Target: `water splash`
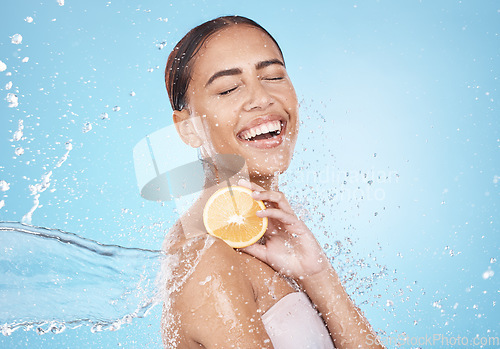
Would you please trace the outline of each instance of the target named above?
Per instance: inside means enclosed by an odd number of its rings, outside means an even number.
[[[494,271],[490,269],[487,270],[482,274],[482,278],[485,280],[492,278],[494,275]]]
[[[29,185],[29,189],[33,197],[34,195],[33,205],[29,212],[23,216],[22,221],[24,223],[30,224],[32,219],[32,215],[39,206],[41,201],[39,201],[41,193],[45,191],[50,185],[51,178],[53,171],[49,171],[43,175],[40,182],[33,185]],[[59,167],[68,159],[69,153],[73,148],[72,144],[69,140],[65,145],[66,152],[63,154],[54,167],[54,170]]]
[[[82,128],[82,132],[85,133],[86,133],[92,130],[92,124],[89,122],[85,122],[83,127]]]
[[[12,93],[8,93],[6,97],[6,101],[9,103],[8,107],[12,108],[16,108],[19,104],[18,100],[18,96],[16,94]]]
[[[9,335],[19,328],[26,330],[36,330],[40,335],[48,332],[59,333],[68,328],[76,328],[86,324],[94,332],[119,329],[123,324],[130,323],[135,318],[143,318],[162,300],[155,280],[165,257],[161,251],[148,250],[110,245],[106,245],[62,231],[31,226],[19,223],[7,222],[0,222],[0,244],[2,251],[0,259],[0,327],[2,334]]]
[[[65,147],[66,151],[63,155],[59,160],[55,166],[57,168],[61,167],[61,166],[67,159],[71,150],[73,149],[73,146],[70,140],[65,143]]]
[[[19,120],[18,125],[18,129],[14,132],[12,140],[14,141],[18,141],[22,139],[23,135],[23,133],[24,125],[23,120]]]
[[[23,39],[22,35],[20,34],[14,34],[11,38],[11,43],[14,44],[21,44]]]
[[[0,191],[4,191],[4,192],[9,190],[10,188],[10,184],[4,180],[0,180]]]
[[[25,150],[23,149],[25,148],[19,147],[15,149],[15,152],[16,156],[20,156],[24,154]]]
[[[168,43],[164,41],[160,43],[159,43],[156,45],[159,50],[162,50],[167,44]]]

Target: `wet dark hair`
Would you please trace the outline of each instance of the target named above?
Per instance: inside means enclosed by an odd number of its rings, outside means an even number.
[[[188,87],[191,80],[191,75],[195,57],[206,40],[211,36],[219,31],[232,25],[243,24],[251,26],[260,29],[271,38],[278,48],[282,57],[283,55],[277,42],[264,28],[254,21],[245,17],[239,16],[222,16],[206,22],[192,29],[179,41],[170,54],[168,58],[165,70],[165,82],[171,105],[174,110],[182,110],[187,106],[186,95]]]

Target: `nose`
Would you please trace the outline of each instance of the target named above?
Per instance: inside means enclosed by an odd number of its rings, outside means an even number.
[[[253,83],[248,86],[248,97],[245,103],[244,107],[245,111],[249,111],[258,109],[259,110],[263,110],[272,105],[275,101],[273,97],[259,79],[256,79]]]

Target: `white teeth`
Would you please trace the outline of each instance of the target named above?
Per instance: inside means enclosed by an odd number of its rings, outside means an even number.
[[[241,135],[242,139],[248,140],[251,138],[256,137],[254,136],[272,132],[282,133],[281,132],[281,122],[278,120],[274,121],[271,121],[258,126],[252,128],[243,132]]]

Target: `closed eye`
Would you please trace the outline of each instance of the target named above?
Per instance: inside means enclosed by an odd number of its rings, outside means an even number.
[[[269,78],[264,78],[264,80],[273,81],[283,80],[285,78],[283,77],[271,77]]]
[[[236,86],[232,88],[219,93],[219,95],[226,95],[237,89],[237,86]]]

